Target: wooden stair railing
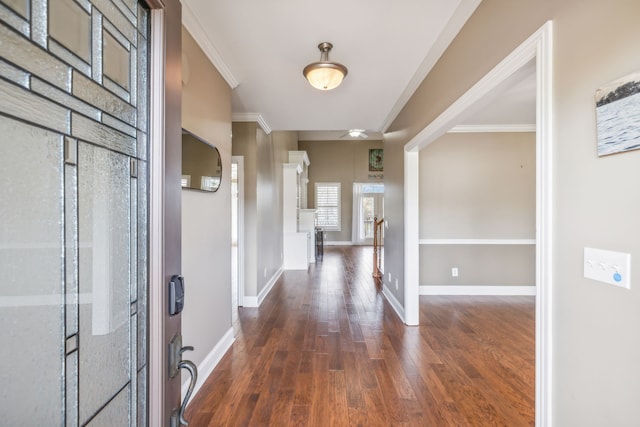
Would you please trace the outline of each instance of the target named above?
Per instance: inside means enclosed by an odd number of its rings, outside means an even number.
[[[373,272],[372,276],[375,278],[382,278],[382,273],[379,268],[381,261],[382,251],[381,253],[380,247],[382,243],[382,224],[385,219],[381,219],[378,221],[377,217],[374,217],[374,228],[373,251]]]

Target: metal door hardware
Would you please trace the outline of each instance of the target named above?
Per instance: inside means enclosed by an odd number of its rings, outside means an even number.
[[[184,307],[184,277],[177,275],[173,275],[169,283],[168,297],[169,307],[169,315],[172,316],[181,313]]]
[[[189,386],[182,403],[179,412],[179,420],[181,424],[186,426],[190,424],[184,417],[184,411],[185,411],[194,389],[197,382],[198,373],[196,365],[192,361],[188,360],[182,360],[178,365],[180,369],[185,369],[189,372],[191,376]],[[193,347],[190,349],[193,350]]]

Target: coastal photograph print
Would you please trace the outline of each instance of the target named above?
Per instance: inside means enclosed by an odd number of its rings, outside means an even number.
[[[603,156],[633,150],[640,149],[640,71],[608,83],[597,90],[595,96],[597,128],[597,150],[598,156]]]

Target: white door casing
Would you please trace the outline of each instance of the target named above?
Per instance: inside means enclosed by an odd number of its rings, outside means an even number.
[[[536,60],[536,216],[536,407],[536,427],[548,427],[552,425],[552,323],[552,302],[553,278],[552,274],[553,184],[552,154],[554,144],[552,130],[552,60],[552,22],[548,21],[484,77],[406,144],[404,150],[405,193],[404,198],[405,223],[404,234],[405,247],[404,320],[407,325],[417,325],[419,321],[419,192],[418,183],[419,161],[418,152],[452,128],[463,113],[494,88],[532,60]]]

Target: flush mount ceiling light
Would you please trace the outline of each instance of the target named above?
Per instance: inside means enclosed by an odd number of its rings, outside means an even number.
[[[340,85],[342,81],[348,72],[347,68],[341,64],[329,61],[329,52],[333,46],[330,42],[323,42],[318,45],[318,48],[321,52],[321,58],[319,62],[315,62],[308,65],[304,68],[303,73],[305,77],[313,87],[322,90],[330,90],[335,88]]]

